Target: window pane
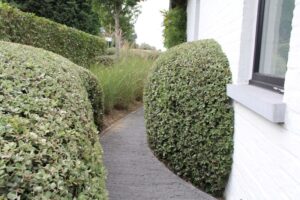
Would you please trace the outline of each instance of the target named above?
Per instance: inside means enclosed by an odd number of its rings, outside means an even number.
[[[292,26],[293,11],[295,6],[295,0],[266,0],[265,10],[264,14],[263,31],[261,47],[261,55],[260,60],[259,73],[275,76],[284,78],[287,68],[287,64],[289,48],[290,37]]]

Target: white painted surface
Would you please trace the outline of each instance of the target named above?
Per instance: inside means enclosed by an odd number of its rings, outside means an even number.
[[[294,12],[293,25],[292,23],[293,28],[291,38],[290,44],[290,48],[288,64],[288,70],[286,76],[284,101],[286,102],[288,111],[286,112],[287,118],[286,128],[291,131],[297,132],[300,136],[300,0],[296,0],[296,6]],[[299,179],[300,181],[300,176]]]
[[[283,95],[274,92],[263,88],[251,85],[245,84],[227,84],[227,94],[230,98],[246,107],[267,119],[272,122],[277,123],[283,123],[285,120],[286,106],[283,102]]]
[[[254,53],[256,34],[256,20],[258,5],[258,0],[254,0],[250,1],[248,0],[244,0],[242,20],[241,40],[240,42],[239,59],[237,80],[234,84],[248,84],[248,83],[252,76],[253,67]]]
[[[197,37],[195,35],[195,31],[196,27],[195,25],[195,21],[199,19],[196,19],[196,1],[201,1],[199,0],[190,0],[188,1],[187,10],[187,41],[193,41],[197,39]]]
[[[283,126],[272,123],[263,118],[239,104],[235,103],[235,111],[234,160],[231,177],[227,187],[226,196],[226,200],[298,200],[300,196],[300,186],[299,182],[300,178],[300,138],[299,134],[286,130]]]
[[[235,113],[235,127],[233,165],[232,171],[225,195],[227,200],[285,200],[287,199],[296,200],[300,199],[300,36],[300,0],[296,0],[296,7],[294,11],[293,26],[287,73],[286,78],[284,101],[287,106],[286,117],[284,126],[272,123],[238,103],[234,103]],[[225,53],[228,57],[233,75],[233,80],[235,84],[247,84],[252,74],[253,57],[255,37],[258,0],[201,0],[199,22],[199,33],[197,39],[213,38],[220,43]],[[187,31],[189,35],[192,28],[188,27]],[[190,13],[191,6],[187,8]],[[195,15],[190,14],[190,17]],[[196,0],[189,0],[191,2]]]
[[[239,61],[240,41],[242,28],[243,0],[200,0],[200,9],[199,32],[198,39],[208,39],[212,38],[220,43],[227,56],[229,60],[233,76],[234,83],[238,82],[237,81],[237,72]]]
[[[189,2],[188,0],[187,11],[188,9],[187,16],[187,41],[192,41],[197,40],[198,36],[199,29],[199,25],[200,13],[198,12],[200,8],[200,0],[190,0]]]

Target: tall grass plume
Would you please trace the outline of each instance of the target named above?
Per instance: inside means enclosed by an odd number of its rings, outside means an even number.
[[[120,59],[111,66],[97,65],[92,66],[91,70],[96,76],[102,85],[104,93],[105,114],[107,114],[113,109],[127,109],[131,103],[142,100],[143,94],[144,83],[147,77],[155,58],[151,57],[153,56],[147,57],[138,55],[134,53],[128,51],[124,51]]]

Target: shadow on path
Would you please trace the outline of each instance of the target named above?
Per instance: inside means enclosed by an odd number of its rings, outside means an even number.
[[[152,153],[147,144],[146,133],[144,122],[144,112],[142,108],[137,111],[128,115],[128,116],[118,122],[112,127],[101,137],[101,141],[104,151],[104,162],[108,173],[107,188],[109,192],[110,200],[187,200],[215,200],[215,199],[197,189],[174,174],[159,161],[157,159]]]

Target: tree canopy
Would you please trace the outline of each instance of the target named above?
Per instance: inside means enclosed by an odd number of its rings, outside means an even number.
[[[115,36],[115,40],[117,52],[117,57],[119,54],[119,50],[121,47],[121,42],[123,38],[131,42],[135,41],[134,21],[139,13],[139,10],[137,6],[139,2],[144,0],[94,0],[94,4],[96,5],[98,12],[100,9],[100,13],[102,21],[106,30],[113,28],[113,32]]]
[[[137,17],[140,12],[139,8],[140,7],[136,6],[135,7],[125,10],[123,10],[120,16],[120,28],[122,31],[122,39],[123,39],[131,43],[134,43],[136,38],[135,30],[134,29],[134,25],[136,21]],[[95,10],[98,14],[100,19],[100,22],[105,31],[108,36],[113,36],[115,27],[115,20],[114,16],[113,11],[108,9],[108,8],[101,4],[96,4],[95,6]]]

